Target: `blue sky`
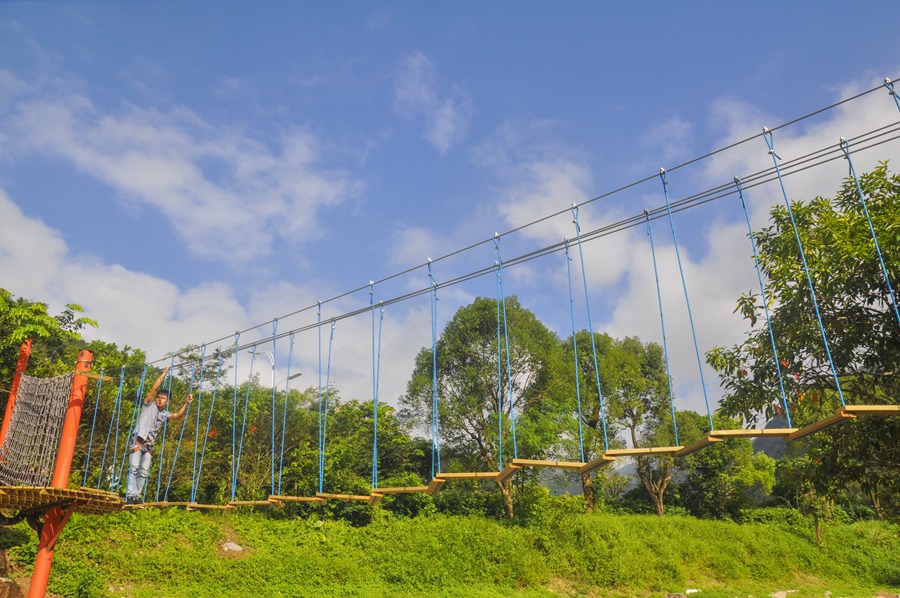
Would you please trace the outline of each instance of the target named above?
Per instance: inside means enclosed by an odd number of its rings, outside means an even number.
[[[301,309],[530,222],[802,115],[900,74],[900,39],[884,26],[900,14],[896,2],[842,3],[598,3],[433,3],[0,2],[0,286],[59,310],[66,302],[80,303],[101,325],[91,336],[144,348],[152,361],[186,344],[204,344]],[[739,293],[752,289],[755,279],[740,212],[733,198],[675,216],[702,350],[740,339],[743,328],[731,313]],[[618,335],[661,340],[649,250],[644,232],[632,230],[585,245],[594,327]],[[775,140],[785,159],[895,121],[900,116],[887,93],[878,93],[780,132]],[[430,344],[430,308],[425,297],[386,309],[380,396],[391,402],[404,389],[416,350]],[[670,234],[662,220],[656,226],[679,409],[703,405]],[[508,270],[505,287],[563,337],[570,332],[565,263],[559,254]],[[371,320],[363,316],[337,324],[332,380],[348,397],[371,398]],[[771,164],[762,139],[670,175],[671,198],[678,199]],[[662,187],[654,181],[579,209],[584,231],[662,204]],[[569,216],[563,215],[501,239],[506,260],[574,235]],[[433,265],[439,281],[493,264],[496,254],[490,243]],[[830,195],[847,167],[837,163],[788,182],[792,196]],[[475,297],[495,293],[489,277],[441,290],[441,320]],[[318,374],[315,332],[296,337],[294,366],[312,383]],[[426,272],[420,268],[376,287],[375,299],[386,299],[427,286]],[[772,185],[749,194],[753,219],[758,227],[780,195]],[[367,290],[323,305],[323,319],[351,311],[369,303]],[[899,153],[896,141],[854,158],[858,171]],[[315,322],[315,309],[279,321],[279,333]],[[248,343],[272,333],[268,323],[240,339]],[[279,374],[285,374],[287,343],[278,343]],[[582,296],[576,319],[587,326]]]

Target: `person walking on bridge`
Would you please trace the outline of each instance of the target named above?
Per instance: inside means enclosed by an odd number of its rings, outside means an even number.
[[[167,390],[159,390],[169,370],[169,366],[166,366],[154,384],[144,400],[144,405],[141,410],[136,429],[127,482],[125,505],[132,505],[141,503],[145,484],[148,477],[152,461],[152,449],[158,433],[166,421],[177,421],[183,419],[192,400],[192,394],[188,394],[186,401],[175,414],[168,412],[169,394]]]

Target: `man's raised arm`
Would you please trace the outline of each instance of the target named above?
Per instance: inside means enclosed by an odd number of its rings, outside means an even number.
[[[153,385],[149,393],[146,394],[144,398],[144,403],[148,404],[155,401],[158,392],[169,370],[169,366],[166,366]]]

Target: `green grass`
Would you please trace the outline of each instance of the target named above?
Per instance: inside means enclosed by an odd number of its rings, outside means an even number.
[[[670,516],[550,513],[534,524],[519,525],[478,517],[431,516],[408,519],[380,515],[369,525],[358,529],[340,521],[268,518],[260,513],[219,514],[173,510],[146,510],[105,517],[72,517],[58,545],[49,590],[64,596],[163,596],[182,597],[294,596],[425,597],[662,596],[691,587],[702,589],[701,597],[765,596],[779,590],[800,590],[791,597],[822,596],[827,589],[836,597],[871,596],[900,586],[900,535],[896,526],[874,522],[827,526],[824,545],[817,546],[812,528],[774,523],[743,524]],[[7,546],[22,575],[27,575],[37,545],[32,532],[22,525],[0,531],[0,547]],[[240,556],[225,554],[220,545],[230,539],[246,549]]]

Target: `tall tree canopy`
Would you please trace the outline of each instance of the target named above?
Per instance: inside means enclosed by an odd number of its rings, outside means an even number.
[[[558,337],[544,326],[532,312],[522,307],[516,297],[508,297],[505,302],[509,344],[509,369],[507,365],[505,346],[507,335],[501,330],[500,381],[498,385],[498,301],[479,297],[471,304],[459,309],[444,330],[437,344],[437,387],[439,400],[441,443],[465,459],[462,466],[496,471],[501,464],[500,439],[504,440],[502,462],[506,465],[513,455],[510,395],[515,410],[516,438],[519,458],[538,458],[553,446],[571,413],[568,407],[561,368],[563,364],[561,345]],[[430,425],[432,397],[432,348],[424,348],[418,353],[413,374],[401,402],[405,419],[420,426]],[[508,512],[512,514],[511,481],[502,486]],[[500,390],[504,397],[501,413]]]
[[[897,403],[900,398],[900,329],[856,183],[851,178],[844,182],[833,201],[820,196],[809,202],[793,201],[792,206],[837,375],[846,403]],[[794,426],[802,425],[832,413],[840,405],[838,395],[788,211],[784,206],[771,210],[771,224],[755,234],[761,269],[767,278],[771,322]],[[863,418],[849,425],[839,426],[809,438],[809,457],[817,466],[806,469],[818,492],[830,492],[849,483],[859,484],[877,506],[879,494],[900,494],[900,423],[896,418]],[[751,292],[740,297],[737,310],[751,325],[745,342],[728,348],[715,348],[707,354],[707,361],[720,373],[725,395],[722,401],[722,412],[752,422],[770,418],[778,412],[781,399],[778,377],[761,297]],[[883,164],[859,179],[891,283],[896,289],[900,276],[900,180]]]
[[[594,333],[593,344],[589,331],[578,331],[574,339],[570,336],[564,344],[574,393],[574,373],[571,368],[575,361],[573,348],[577,345],[578,355],[577,359],[585,453],[585,460],[589,461],[599,456],[605,448],[597,380],[599,371],[599,385],[603,395],[604,411],[610,448],[621,445],[620,434],[625,431],[634,446],[647,446],[648,436],[655,433],[662,423],[671,427],[668,388],[662,347],[654,343],[643,343],[637,336],[618,340],[604,333]],[[638,471],[645,486],[658,488],[659,480],[653,479],[658,472],[656,457],[641,460]],[[593,507],[594,492],[590,475],[583,475],[582,480],[583,491],[589,508]],[[594,346],[597,352],[597,370],[594,365]],[[664,487],[657,493],[660,501]],[[575,455],[578,447],[568,450]],[[577,439],[577,431],[570,436]],[[666,476],[671,478],[669,466]]]

